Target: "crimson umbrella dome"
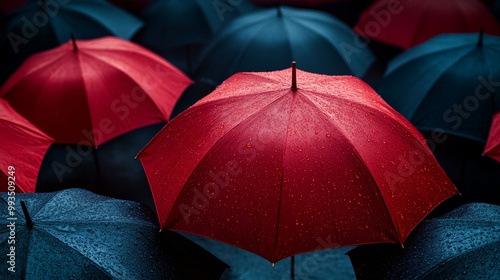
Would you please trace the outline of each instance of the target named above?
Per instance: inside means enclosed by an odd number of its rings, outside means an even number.
[[[2,143],[0,147],[0,192],[12,191],[19,192],[34,192],[39,170],[44,156],[49,146],[53,143],[53,139],[42,132],[15,111],[12,108],[5,100],[0,99],[0,138]]]
[[[486,145],[484,151],[484,155],[486,155],[500,162],[500,111],[493,116],[493,120],[487,140]]]
[[[493,35],[500,35],[500,25],[482,1],[478,0],[442,0],[438,1],[430,0],[420,0],[416,1],[408,0],[397,1],[387,0],[378,0],[364,11],[355,27],[355,31],[360,35],[368,37],[378,41],[399,47],[403,49],[407,49],[428,40],[433,36],[445,33],[463,33],[478,32],[482,29],[486,33]]]
[[[364,75],[374,60],[374,57],[368,48],[355,48],[354,43],[356,36],[349,26],[332,16],[324,12],[282,6],[278,6],[242,16],[234,20],[211,41],[202,52],[196,73],[196,78],[208,80],[217,85],[232,75],[238,72],[272,71],[286,68],[292,60],[298,61],[304,70],[320,74],[353,75],[360,77]]]
[[[105,37],[93,40],[78,40],[73,43],[69,42],[59,47],[33,56],[22,65],[0,90],[0,96],[5,98],[20,113],[43,131],[55,139],[57,143],[72,144],[89,144],[97,146],[106,141],[133,129],[155,123],[167,121],[179,97],[187,86],[192,82],[188,77],[172,65],[153,53],[133,43],[114,37]]]
[[[328,76],[297,71],[298,89],[290,86],[290,69],[280,71],[257,73],[239,73],[228,79],[213,92],[179,115],[163,128],[139,154],[151,187],[161,227],[203,235],[250,251],[274,263],[289,256],[317,249],[317,237],[330,238],[332,247],[382,242],[402,243],[411,231],[433,208],[457,191],[439,166],[416,129],[382,100],[367,84],[352,76]]]

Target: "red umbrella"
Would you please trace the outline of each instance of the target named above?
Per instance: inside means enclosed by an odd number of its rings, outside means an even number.
[[[479,32],[482,28],[487,34],[500,35],[500,25],[491,13],[487,8],[484,3],[479,0],[417,0],[403,0],[399,1],[387,0],[378,0],[364,11],[356,25],[355,30],[359,35],[367,37],[392,45],[405,49],[409,48],[425,41],[436,35],[444,33],[464,33]]]
[[[486,145],[484,150],[484,154],[500,162],[500,111],[493,116],[493,122],[491,126],[489,134]]]
[[[274,263],[289,256],[317,249],[319,238],[332,240],[324,248],[380,242],[402,243],[414,227],[439,203],[456,193],[456,189],[439,166],[415,128],[389,106],[364,82],[352,76],[329,76],[297,71],[298,89],[295,82],[290,89],[290,69],[272,72],[239,73],[228,79],[212,93],[179,115],[162,129],[138,155],[143,165],[151,187],[161,227],[203,235],[250,251]]]
[[[85,144],[97,146],[110,139],[136,128],[168,120],[177,100],[191,80],[176,68],[153,53],[133,43],[115,37],[106,37],[94,40],[84,40],[65,43],[59,47],[33,56],[22,65],[0,90],[0,95],[9,101],[12,107],[59,143]]]
[[[15,111],[12,108],[5,100],[0,99],[0,137],[1,141],[0,150],[0,192],[12,191],[19,192],[34,192],[41,163],[48,148],[54,141],[38,129]]]

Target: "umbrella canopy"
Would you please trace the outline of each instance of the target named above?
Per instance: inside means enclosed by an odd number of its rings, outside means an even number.
[[[157,0],[147,7],[141,17],[145,21],[145,26],[139,35],[138,42],[154,49],[170,48],[194,45],[207,42],[223,25],[242,14],[252,11],[256,8],[247,0],[232,1],[228,0],[207,1],[205,0],[185,0],[181,1],[173,0]]]
[[[14,275],[19,279],[39,279],[43,276],[55,279],[218,279],[228,266],[200,247],[179,235],[170,232],[158,233],[158,227],[151,219],[150,213],[138,203],[107,198],[77,188],[60,192],[37,194],[20,194],[15,196],[15,204],[12,211],[2,211],[2,227],[0,238],[0,244],[12,251],[5,254],[15,254],[13,263],[15,272],[10,271],[6,268],[0,272],[1,279],[8,279]],[[0,206],[7,210],[10,200],[4,192],[0,198]],[[9,238],[14,230],[14,239]]]
[[[77,0],[65,1],[45,0],[39,1],[33,0],[20,8],[0,19],[0,62],[0,83],[4,82],[28,57],[36,53],[56,47],[70,39],[71,32],[79,39],[89,39],[107,36],[114,36],[129,39],[144,25],[140,20],[103,0]]]
[[[290,61],[295,60],[302,65],[304,70],[322,74],[344,74],[362,76],[370,65],[374,58],[368,48],[352,50],[346,42],[353,42],[355,35],[349,27],[340,21],[323,12],[285,7],[277,7],[268,9],[243,16],[233,21],[219,34],[212,41],[203,52],[196,76],[211,81],[215,84],[219,84],[234,73],[248,71],[271,71],[285,68],[289,66]]]
[[[396,57],[389,65],[384,78],[379,82],[375,88],[380,95],[394,108],[414,124],[418,129],[426,131],[441,130],[448,134],[454,135],[485,143],[491,123],[492,116],[500,107],[500,98],[494,98],[494,92],[500,80],[500,68],[493,66],[500,64],[500,37],[477,34],[452,34],[438,36]]]
[[[54,140],[45,134],[12,109],[10,105],[4,100],[0,98],[0,136],[1,140],[0,151],[0,191],[5,192],[9,191],[22,192],[34,192],[40,166],[45,153]]]
[[[95,150],[88,146],[78,145],[55,144],[50,147],[45,156],[42,163],[36,187],[36,192],[46,192],[62,190],[69,187],[86,189],[98,194],[120,199],[132,200],[148,206],[154,210],[154,203],[146,176],[140,162],[134,159],[135,155],[155,136],[166,123],[158,123],[133,130],[108,141]]]
[[[227,0],[217,0],[213,1],[201,0],[185,0],[181,1],[173,0],[157,0],[150,4],[145,10],[141,16],[145,23],[145,27],[134,37],[134,41],[154,51],[178,67],[192,77],[195,69],[195,64],[198,58],[202,46],[207,42],[225,25],[240,15],[256,10],[249,0],[241,0],[237,1]]]
[[[188,108],[207,95],[213,91],[216,87],[210,84],[201,81],[197,81],[186,89],[177,102],[172,113],[171,118],[173,118]]]
[[[496,204],[500,204],[499,188],[500,184],[500,163],[489,157],[483,155],[485,144],[480,142],[452,135],[432,132],[423,132],[423,136],[427,139],[429,144],[432,148],[433,153],[440,165],[455,185],[461,194],[445,202],[450,206],[447,210],[453,209],[457,206],[465,203],[476,202],[480,202]]]
[[[500,162],[500,112],[498,112],[493,116],[493,120],[488,137],[486,145],[484,152],[484,154],[494,159],[499,162]]]
[[[248,250],[272,262],[276,262],[286,257],[316,249],[318,237],[331,237],[332,244],[325,248],[377,242],[402,243],[413,228],[438,204],[455,193],[455,188],[438,165],[416,130],[401,116],[391,108],[365,83],[351,76],[328,76],[288,70],[272,72],[236,74],[203,99],[179,115],[160,131],[138,156],[142,163],[151,186],[161,227],[203,235]],[[291,75],[297,77],[298,83],[289,83]]]
[[[500,25],[485,5],[481,0],[442,0],[438,1],[430,0],[420,0],[416,1],[410,0],[392,1],[394,0],[378,0],[366,9],[361,16],[355,28],[356,32],[360,35],[374,39],[395,46],[406,49],[426,41],[434,36],[445,33],[461,33],[478,32],[483,29],[486,33],[494,35],[500,35]]]
[[[5,84],[0,90],[0,96],[5,98],[20,113],[43,131],[55,139],[57,143],[99,145],[121,134],[146,125],[167,121],[179,97],[191,81],[186,75],[160,57],[137,45],[115,37],[106,37],[93,40],[79,40],[64,44],[59,47],[36,55],[27,60]]]
[[[348,253],[354,267],[357,279],[474,279],[500,279],[500,273],[498,260],[500,253],[500,206],[478,203],[465,205],[453,211],[438,218],[423,222],[408,239],[404,249],[396,246],[386,245],[369,245],[356,248]]]
[[[268,261],[256,255],[242,249],[232,246],[207,238],[191,234],[182,233],[182,235],[198,244],[228,264],[231,268],[225,271],[220,280],[241,279],[270,280],[303,279],[324,279],[347,280],[356,280],[354,271],[350,260],[346,253],[354,247],[349,247],[321,250],[324,244],[329,244],[329,239],[318,238],[318,249],[312,252],[301,254],[294,257],[294,279],[291,274],[290,265],[292,258],[285,259],[277,263],[273,266],[270,266]]]

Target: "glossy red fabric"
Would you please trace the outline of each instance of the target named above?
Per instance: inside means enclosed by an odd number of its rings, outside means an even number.
[[[425,41],[434,36],[445,33],[464,33],[479,32],[482,28],[485,33],[493,35],[500,35],[500,25],[482,1],[478,0],[398,0],[378,0],[363,12],[355,28],[355,32],[362,36],[366,37],[404,49],[407,49]]]
[[[414,227],[438,204],[455,193],[455,188],[438,164],[415,128],[381,99],[378,94],[360,79],[349,76],[329,76],[297,71],[298,91],[291,91],[291,70],[256,73],[239,73],[226,80],[218,89],[176,117],[138,154],[148,176],[162,228],[189,232],[209,237],[245,249],[274,262],[292,255],[314,250],[351,245],[384,242],[402,243]]]
[[[42,132],[15,111],[12,108],[5,100],[0,99],[0,192],[13,191],[23,193],[35,191],[38,174],[44,156],[49,146],[53,143],[53,139]],[[8,190],[9,185],[8,181],[11,181],[10,185],[15,186]]]
[[[493,117],[493,122],[491,126],[487,141],[484,152],[484,154],[500,162],[500,112],[496,113]]]
[[[84,144],[97,146],[110,139],[134,129],[155,123],[167,121],[178,99],[184,90],[192,81],[178,69],[155,54],[133,43],[114,37],[105,37],[100,39],[75,41],[78,48],[75,52],[72,42],[68,42],[54,49],[31,56],[9,79],[0,90],[0,97],[7,99],[13,108],[43,131],[60,143],[71,144]]]

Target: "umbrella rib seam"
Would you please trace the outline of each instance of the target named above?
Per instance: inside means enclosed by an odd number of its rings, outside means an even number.
[[[274,254],[278,249],[279,229],[281,214],[281,206],[283,194],[283,187],[285,175],[285,162],[286,152],[288,140],[288,133],[290,126],[290,121],[294,104],[297,97],[297,93],[292,93],[292,101],[290,105],[289,110],[287,122],[287,127],[285,133],[285,140],[283,145],[282,164],[282,169],[280,183],[280,190],[278,204],[276,223],[275,225],[276,229],[274,243]],[[283,95],[282,98],[286,97],[286,95]],[[281,248],[280,251],[281,254]],[[275,257],[277,256],[272,256]]]
[[[381,198],[383,201],[382,205],[387,212],[388,216],[391,221],[391,224],[394,230],[397,235],[398,242],[402,242],[402,237],[400,232],[396,225],[395,220],[392,215],[388,207],[384,197],[382,193],[378,187],[378,183],[372,174],[370,169],[364,160],[355,148],[353,148],[354,153],[355,153],[357,158],[362,162],[364,167],[368,170],[371,178],[377,187],[373,188],[379,193]],[[302,95],[306,101],[320,112],[323,116],[332,126],[337,127],[337,125],[331,121],[331,118],[319,107],[312,101],[304,95]],[[352,147],[355,147],[354,143],[339,129],[337,129],[343,137],[345,139],[350,143]]]
[[[472,49],[465,53],[459,58],[448,66],[446,70],[445,70],[437,77],[436,78],[434,83],[426,92],[426,93],[422,99],[415,108],[413,115],[408,117],[409,120],[414,118],[415,116],[422,106],[425,100],[426,101],[428,97],[432,95],[428,94],[435,88],[439,81],[442,77],[450,72],[454,67],[456,65],[461,62],[466,58],[472,53],[476,50],[473,47]],[[417,126],[417,124],[413,124],[416,126]],[[413,119],[411,122],[413,123]]]
[[[215,141],[211,147],[207,151],[203,156],[201,156],[199,160],[189,174],[190,174],[186,179],[182,185],[183,186],[181,190],[174,201],[171,208],[165,212],[169,213],[166,216],[168,217],[164,220],[166,221],[170,219],[170,215],[173,209],[177,206],[182,193],[188,190],[185,187],[186,183],[189,182],[193,175],[195,170],[196,170],[202,161],[206,158],[209,153],[213,151],[216,146],[221,142],[224,137],[221,137]],[[241,125],[246,121],[254,117],[270,106],[277,102],[281,99],[287,95],[282,95],[257,111],[243,119],[237,124],[227,131],[224,135],[228,135],[229,133],[233,131]],[[224,101],[228,99],[224,98],[224,99],[215,100],[211,102],[205,103],[201,105],[212,104],[212,102]],[[270,92],[274,92],[277,90],[269,91]],[[237,96],[230,98],[238,98]]]
[[[80,251],[74,248],[70,245],[69,244],[64,242],[60,239],[52,234],[48,232],[42,228],[38,227],[36,227],[37,230],[43,234],[49,235],[50,236],[56,240],[61,244],[62,244],[64,248],[68,248],[72,251],[76,252],[79,255],[93,263],[99,270],[112,279],[113,277],[97,263],[94,260],[80,252]]]

